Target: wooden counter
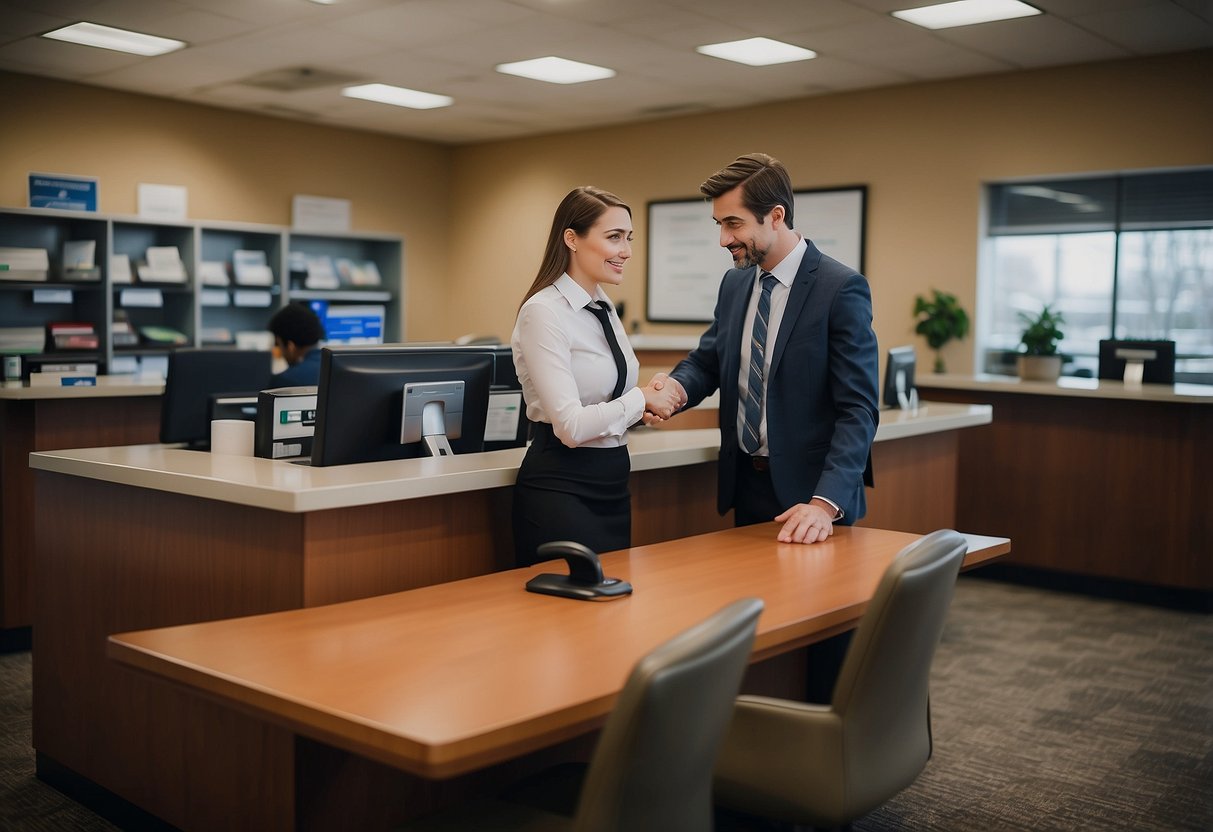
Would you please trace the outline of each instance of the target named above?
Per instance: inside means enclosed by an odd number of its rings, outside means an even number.
[[[932,399],[987,403],[998,413],[992,424],[959,434],[960,466],[956,526],[981,533],[1012,536],[1017,550],[1008,563],[1027,568],[1208,594],[1213,588],[1213,387],[1181,384],[1128,386],[1118,381],[1067,378],[1056,382],[1025,382],[1009,377],[925,375],[917,381],[921,394]]]
[[[294,811],[294,782],[279,761],[293,758],[293,734],[114,666],[103,654],[109,634],[338,603],[481,575],[510,567],[513,562],[510,516],[511,486],[523,451],[325,468],[151,446],[35,452],[37,546],[34,683],[34,739],[40,775],[68,788],[79,775],[180,828],[230,828],[235,805],[248,828],[281,828]],[[633,543],[640,546],[728,528],[732,519],[715,513],[718,431],[635,431],[628,442],[632,457]],[[930,404],[916,416],[885,418],[876,447],[913,453],[990,419],[990,408]],[[913,492],[898,496],[897,478],[878,469],[876,494],[885,504],[922,500],[921,493],[955,486],[908,481]],[[944,478],[955,479],[954,456]]]
[[[154,442],[158,439],[163,380],[143,382],[127,376],[99,376],[97,387],[69,387],[35,386],[17,382],[5,382],[0,387],[0,505],[0,632],[16,632],[31,626],[33,619],[34,508],[34,475],[27,462],[30,452],[69,448],[95,447]],[[16,646],[28,645],[28,631]]]

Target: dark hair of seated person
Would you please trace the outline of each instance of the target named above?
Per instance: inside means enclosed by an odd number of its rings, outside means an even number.
[[[269,323],[268,329],[282,344],[291,343],[302,349],[312,347],[325,337],[324,327],[316,313],[306,304],[290,303],[274,314]]]

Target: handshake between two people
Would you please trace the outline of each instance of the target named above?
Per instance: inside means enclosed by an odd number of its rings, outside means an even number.
[[[647,385],[641,388],[645,398],[645,411],[642,418],[646,426],[669,419],[687,403],[688,398],[685,390],[679,382],[665,373],[656,373]]]

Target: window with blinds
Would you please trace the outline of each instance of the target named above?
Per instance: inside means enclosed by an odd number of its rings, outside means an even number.
[[[1013,373],[1021,327],[1018,312],[1037,313],[1045,303],[1063,313],[1065,338],[1060,346],[1067,360],[1063,372],[1074,375],[1095,375],[1099,340],[1109,338],[1167,339],[1176,341],[1177,381],[1213,383],[1213,167],[1092,177],[998,183],[987,186],[987,217],[979,273],[977,329],[982,371]]]

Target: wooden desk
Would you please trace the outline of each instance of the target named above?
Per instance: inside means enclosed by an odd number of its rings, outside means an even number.
[[[0,506],[0,634],[30,627],[33,621],[34,523],[34,475],[27,462],[30,452],[69,448],[96,447],[153,442],[158,438],[163,381],[141,382],[130,378],[101,376],[96,387],[35,387],[11,381],[0,386]]]
[[[110,636],[109,656],[299,734],[429,779],[462,774],[575,737],[602,725],[635,661],[653,647],[737,598],[755,596],[765,601],[754,646],[753,661],[775,656],[852,627],[862,615],[888,562],[917,535],[861,528],[840,528],[829,542],[808,547],[776,542],[773,524],[725,531],[608,554],[602,559],[606,573],[631,581],[637,590],[630,598],[604,603],[584,603],[526,593],[522,586],[529,577],[554,566],[549,564],[331,606]],[[1007,539],[971,537],[966,567],[982,563],[1010,551]],[[346,817],[347,822],[364,829],[363,819]]]

